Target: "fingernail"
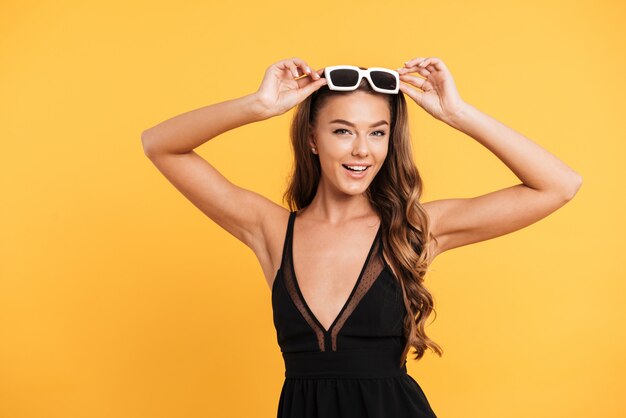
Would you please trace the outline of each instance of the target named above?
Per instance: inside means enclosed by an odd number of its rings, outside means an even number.
[[[306,67],[306,71],[307,73],[311,73],[311,71],[309,67],[307,65]]]

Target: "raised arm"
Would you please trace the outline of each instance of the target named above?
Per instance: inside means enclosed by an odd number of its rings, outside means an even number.
[[[445,199],[424,203],[432,222],[432,231],[439,241],[436,253],[510,233],[529,225],[547,216],[572,199],[582,184],[582,176],[554,155],[523,135],[461,100],[457,92],[450,73],[444,63],[438,58],[417,58],[406,63],[406,68],[401,70],[401,80],[411,83],[421,89],[423,93],[404,85],[400,88],[433,116],[471,137],[487,148],[507,166],[523,182],[512,186],[483,195],[471,198]],[[411,71],[416,71],[427,79],[406,75]]]
[[[259,214],[265,207],[275,204],[262,196],[239,187],[229,181],[212,165],[194,151],[197,147],[224,132],[236,127],[265,119],[254,94],[238,98],[196,109],[165,121],[143,132],[141,138],[145,154],[156,167],[189,201],[220,226],[248,246],[254,249],[259,245]]]
[[[265,252],[264,222],[268,214],[285,209],[261,195],[234,185],[208,162],[197,154],[194,149],[224,132],[246,124],[266,119],[284,113],[326,82],[319,80],[316,73],[310,77],[295,79],[306,72],[306,62],[295,58],[277,62],[268,68],[259,90],[252,94],[207,106],[178,115],[144,131],[141,136],[144,153],[157,168],[180,192],[213,221],[248,246],[259,256]]]

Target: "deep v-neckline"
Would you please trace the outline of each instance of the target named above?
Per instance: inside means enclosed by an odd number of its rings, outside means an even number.
[[[353,298],[356,291],[362,279],[365,270],[370,260],[381,230],[382,222],[380,222],[373,240],[369,248],[367,255],[356,280],[346,300],[332,322],[328,329],[323,326],[315,314],[311,309],[302,292],[295,272],[293,244],[295,232],[295,221],[297,217],[297,210],[293,214],[293,221],[291,229],[290,246],[291,271],[293,278],[294,286],[306,310],[317,325],[326,334],[330,334],[340,318]]]

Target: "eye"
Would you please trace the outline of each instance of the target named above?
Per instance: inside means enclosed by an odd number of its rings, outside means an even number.
[[[374,131],[375,136],[385,136],[386,134],[386,132],[381,130],[377,131]],[[346,129],[341,128],[336,130],[332,132],[335,133],[339,133],[343,131],[347,132],[351,132]]]
[[[336,130],[332,132],[334,133],[338,133],[340,131],[344,131],[349,132],[348,130],[341,128],[340,129],[336,129]]]

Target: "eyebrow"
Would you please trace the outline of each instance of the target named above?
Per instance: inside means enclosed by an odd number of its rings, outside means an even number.
[[[352,127],[356,127],[356,125],[346,120],[340,119],[335,119],[329,122],[330,123],[340,123],[351,126]],[[372,128],[381,125],[385,124],[389,125],[387,121],[383,120],[382,120],[375,123],[370,126]]]

